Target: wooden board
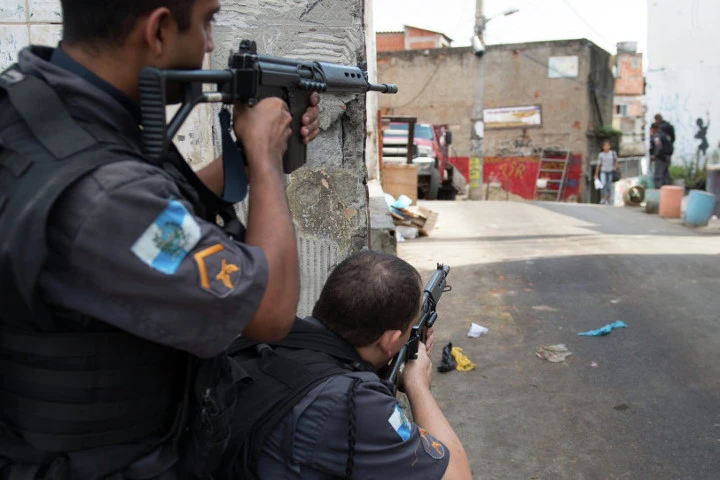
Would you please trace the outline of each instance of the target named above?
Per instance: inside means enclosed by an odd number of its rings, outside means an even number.
[[[417,166],[409,164],[396,164],[384,163],[382,169],[382,187],[384,192],[392,195],[395,199],[404,194],[412,200],[412,205],[417,204]]]
[[[424,207],[419,207],[420,211],[427,219],[424,223],[424,225],[418,230],[421,235],[429,236],[436,224],[439,217],[439,212],[434,212]]]

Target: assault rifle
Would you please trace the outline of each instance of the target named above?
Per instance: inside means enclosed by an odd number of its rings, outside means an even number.
[[[167,152],[170,142],[194,107],[200,103],[246,104],[252,106],[266,97],[280,97],[287,103],[292,117],[292,134],[283,163],[285,173],[290,173],[306,163],[306,145],[302,143],[300,132],[302,115],[309,104],[309,97],[314,92],[342,94],[361,94],[371,91],[386,93],[397,93],[397,85],[368,83],[366,72],[357,67],[331,63],[297,60],[258,54],[255,41],[242,40],[238,51],[230,54],[228,68],[224,70],[165,70],[146,66],[140,71],[139,83],[142,117],[142,135],[145,152],[151,161],[157,161]],[[169,99],[182,104],[169,123],[166,123],[166,105]],[[213,84],[214,90],[206,89]]]
[[[397,385],[399,375],[404,365],[410,360],[416,359],[418,350],[419,342],[425,342],[427,337],[427,330],[432,327],[437,318],[436,308],[443,292],[450,291],[451,287],[446,284],[446,280],[450,270],[450,266],[446,265],[438,264],[435,272],[426,286],[423,293],[423,299],[420,318],[416,325],[413,326],[408,341],[392,360],[387,374],[386,379],[395,385]]]

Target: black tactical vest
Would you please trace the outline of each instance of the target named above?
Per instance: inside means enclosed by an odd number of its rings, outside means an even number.
[[[242,407],[243,414],[236,417],[232,422],[233,430],[223,460],[213,477],[220,480],[243,479],[258,479],[256,465],[267,437],[300,400],[323,381],[334,375],[341,375],[353,372],[375,372],[374,366],[362,359],[353,347],[328,330],[296,319],[294,326],[285,338],[276,342],[258,343],[242,337],[235,340],[228,349],[228,353],[236,368],[246,375],[245,386],[237,390],[236,400]],[[354,409],[354,391],[357,384],[357,380],[351,385],[349,412],[351,420],[348,429],[349,439],[355,435]],[[348,451],[348,478],[352,478],[353,449]]]
[[[123,444],[138,444],[137,454],[150,451],[159,443],[175,437],[185,420],[191,355],[131,335],[111,326],[43,303],[37,296],[36,283],[47,256],[46,225],[56,201],[67,188],[84,175],[119,158],[134,157],[143,162],[142,153],[132,141],[92,124],[86,124],[73,119],[54,90],[37,77],[23,73],[16,65],[0,74],[0,379],[0,472],[6,462],[49,463],[62,453]],[[230,206],[208,192],[175,150],[164,166],[200,215],[207,218],[216,217],[222,209],[230,224]],[[113,461],[130,463],[134,458],[121,459],[116,455]]]

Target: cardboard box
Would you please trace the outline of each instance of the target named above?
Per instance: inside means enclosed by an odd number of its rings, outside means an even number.
[[[385,193],[392,195],[395,199],[404,194],[412,200],[412,205],[416,205],[417,201],[417,189],[418,185],[417,178],[417,166],[410,164],[402,164],[384,163],[382,168],[381,177],[382,188]]]

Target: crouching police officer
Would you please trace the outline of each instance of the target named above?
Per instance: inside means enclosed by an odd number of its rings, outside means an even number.
[[[428,334],[426,346],[419,348],[418,358],[406,364],[401,379],[416,423],[410,422],[402,412],[394,395],[396,389],[377,374],[408,341],[412,327],[419,320],[423,289],[419,274],[411,265],[393,255],[367,251],[347,258],[332,271],[314,308],[312,317],[297,319],[289,335],[280,341],[261,344],[242,338],[236,340],[229,350],[234,359],[254,378],[253,383],[240,390],[238,401],[247,407],[241,422],[236,422],[231,443],[237,450],[224,478],[295,479],[362,478],[417,479],[470,479],[471,473],[464,448],[436,402],[430,389],[432,370],[429,352],[432,348],[432,331]]]
[[[219,0],[62,0],[63,40],[59,48],[30,47],[19,52],[19,62],[0,75],[0,453],[0,478],[188,478],[188,472],[201,476],[212,469],[229,435],[228,417],[237,406],[232,391],[244,378],[222,352],[240,334],[259,340],[281,339],[291,327],[300,289],[295,238],[283,185],[282,159],[290,133],[290,115],[282,100],[269,98],[251,108],[235,108],[234,131],[244,147],[251,182],[248,225],[245,235],[229,203],[220,198],[225,180],[220,160],[195,175],[173,146],[171,155],[155,165],[146,160],[141,149],[138,74],[142,67],[201,69],[204,54],[213,50],[212,25]],[[319,134],[317,95],[303,117],[302,139],[307,143]],[[225,231],[215,222],[221,216]]]

